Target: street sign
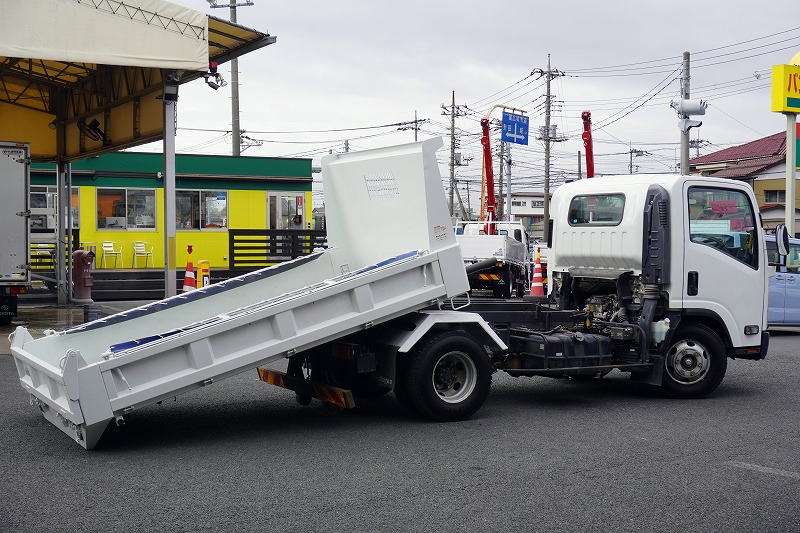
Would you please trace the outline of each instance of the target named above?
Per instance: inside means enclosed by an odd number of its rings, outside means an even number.
[[[528,144],[528,137],[529,117],[524,115],[503,111],[501,140],[503,141],[526,145]]]

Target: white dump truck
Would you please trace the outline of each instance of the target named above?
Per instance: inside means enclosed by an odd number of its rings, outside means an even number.
[[[465,263],[469,269],[468,278],[472,289],[490,289],[496,298],[510,298],[514,295],[523,297],[530,278],[530,255],[528,235],[524,225],[518,222],[462,222],[456,228],[456,239],[460,246]]]
[[[25,292],[30,284],[30,270],[28,266],[29,222],[28,198],[29,184],[29,149],[27,145],[18,143],[0,142],[0,229],[0,303],[0,325],[9,325],[17,312],[17,296]]]
[[[426,418],[443,421],[470,417],[486,399],[494,370],[517,376],[593,378],[618,368],[677,397],[699,397],[713,392],[725,376],[728,358],[761,359],[767,354],[766,287],[769,270],[754,196],[748,185],[728,180],[675,176],[605,177],[563,185],[553,197],[549,300],[535,302],[455,299],[469,289],[462,256],[450,223],[435,156],[440,139],[396,147],[329,156],[322,161],[330,248],[296,260],[36,339],[22,326],[11,335],[11,349],[22,386],[47,419],[85,448],[93,447],[111,421],[121,424],[139,408],[256,367],[261,380],[294,390],[301,404],[317,398],[350,408],[356,397],[394,392],[399,401]],[[262,365],[288,358],[286,373]],[[733,231],[742,235],[739,239],[721,238]]]
[[[25,327],[17,327],[11,336],[11,349],[22,386],[49,421],[87,449],[94,446],[110,422],[120,424],[138,408],[210,384],[237,373],[289,358],[289,371],[285,374],[261,367],[258,373],[265,381],[294,389],[303,403],[315,397],[345,405],[352,405],[352,394],[377,394],[394,389],[413,409],[434,420],[450,420],[468,417],[481,406],[490,388],[490,359],[486,350],[501,351],[508,348],[478,314],[444,310],[446,300],[469,290],[463,261],[451,227],[435,155],[441,144],[440,138],[419,143],[323,158],[329,248],[297,259],[92,322],[34,339]],[[432,303],[441,304],[442,310],[417,312]]]

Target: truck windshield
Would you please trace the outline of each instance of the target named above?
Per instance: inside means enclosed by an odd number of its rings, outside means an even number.
[[[745,193],[729,189],[689,187],[688,202],[690,237],[692,242],[712,247],[754,268],[758,268],[757,239],[754,214],[750,201]]]

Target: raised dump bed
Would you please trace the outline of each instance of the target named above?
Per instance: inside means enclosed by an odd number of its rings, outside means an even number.
[[[436,139],[413,144],[328,157],[322,161],[330,249],[89,323],[35,339],[21,326],[12,335],[11,349],[22,386],[47,419],[87,449],[95,445],[109,422],[135,409],[378,324],[430,305],[432,301],[462,294],[469,288],[461,256],[451,228],[435,156],[442,140]]]

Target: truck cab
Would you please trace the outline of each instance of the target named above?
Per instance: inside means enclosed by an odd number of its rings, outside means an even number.
[[[469,271],[468,277],[471,289],[482,289],[491,290],[495,298],[510,298],[515,294],[521,297],[525,292],[530,276],[530,263],[529,238],[526,228],[519,222],[463,222],[455,227],[456,239],[459,244],[465,265]]]
[[[768,264],[764,233],[759,223],[756,200],[750,187],[737,181],[690,176],[652,175],[606,177],[565,184],[553,196],[549,292],[562,309],[576,309],[588,313],[587,325],[594,321],[598,332],[615,336],[618,324],[632,324],[648,346],[640,348],[654,364],[643,376],[647,382],[661,382],[669,391],[681,396],[704,395],[716,388],[726,371],[725,358],[763,359],[768,347],[767,320],[768,282],[772,269]]]

